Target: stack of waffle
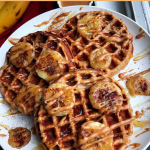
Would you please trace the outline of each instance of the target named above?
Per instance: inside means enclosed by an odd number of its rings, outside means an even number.
[[[111,77],[116,74],[128,64],[133,52],[132,37],[122,20],[116,17],[112,13],[101,11],[96,12],[86,12],[78,14],[66,22],[62,28],[59,34],[50,32],[41,31],[33,33],[21,38],[17,44],[10,48],[6,55],[6,60],[4,65],[1,69],[0,77],[1,91],[5,99],[9,102],[12,107],[17,109],[25,114],[35,113],[35,127],[44,148],[48,150],[54,150],[65,149],[70,150],[81,149],[94,150],[98,149],[111,150],[117,150],[124,149],[129,140],[132,133],[133,118],[133,112],[130,104],[130,100],[123,87]]]

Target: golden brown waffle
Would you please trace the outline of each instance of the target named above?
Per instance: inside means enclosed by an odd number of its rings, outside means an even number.
[[[37,31],[39,32],[32,33],[26,36],[21,38],[18,43],[9,50],[6,55],[6,61],[4,66],[2,67],[0,77],[0,83],[2,88],[1,90],[2,94],[6,100],[10,103],[13,108],[16,108],[23,113],[28,114],[30,114],[34,109],[35,100],[39,100],[40,99],[42,95],[42,90],[39,88],[44,88],[48,86],[48,83],[42,79],[39,75],[37,70],[41,69],[48,74],[48,77],[50,80],[55,79],[60,75],[65,72],[68,72],[69,70],[74,68],[72,60],[71,55],[68,50],[68,46],[66,41],[62,39],[59,35],[47,32]],[[39,59],[41,59],[44,50],[53,53],[59,53],[59,55],[67,62],[63,65],[65,66],[63,70],[59,70],[52,60],[50,63],[51,59],[47,61],[47,65],[46,63],[45,69],[41,68],[42,64]],[[59,71],[56,77],[56,74],[55,76],[56,71],[57,68]],[[57,63],[58,59],[54,62]],[[34,89],[34,85],[37,85]],[[25,95],[21,93],[26,93],[26,95]],[[36,95],[40,95],[39,97]]]
[[[69,20],[63,27],[61,30],[60,34],[67,40],[70,45],[70,49],[74,58],[74,60],[75,64],[78,69],[85,69],[90,68],[99,69],[104,72],[112,76],[118,73],[120,70],[125,68],[129,61],[132,56],[133,51],[132,38],[133,37],[129,32],[126,26],[123,21],[115,16],[111,13],[110,12],[98,11],[93,11],[91,12],[83,12],[78,14],[74,17]]]
[[[126,93],[124,89],[118,83],[101,71],[89,69],[87,70],[79,70],[71,72],[65,74],[52,84],[66,84],[69,86],[64,87],[53,95],[51,101],[46,101],[45,96],[43,98],[43,102],[39,105],[37,102],[37,106],[35,110],[35,124],[36,130],[42,142],[45,149],[50,150],[66,149],[71,150],[79,149],[78,135],[80,128],[82,124],[88,121],[97,121],[109,127],[113,126],[113,144],[112,149],[115,150],[123,149],[128,141],[132,133],[132,125],[133,117],[132,110],[130,104],[129,98]],[[102,114],[99,110],[93,108],[90,102],[89,96],[90,90],[95,84],[99,82],[103,82],[104,81],[108,82],[113,83],[121,90],[122,96],[122,101],[121,105],[116,108],[118,109],[109,110],[106,109]],[[66,116],[61,116],[51,115],[47,106],[48,103],[52,102],[59,97],[68,90],[74,90],[75,101],[74,106]],[[54,102],[52,106],[55,111],[55,109],[59,110],[60,106],[56,105]],[[62,108],[63,109],[65,106],[60,107]],[[45,95],[46,89],[44,93]]]

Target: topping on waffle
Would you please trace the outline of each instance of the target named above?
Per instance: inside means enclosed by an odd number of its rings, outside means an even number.
[[[64,59],[59,52],[55,51],[49,51],[46,49],[44,49],[44,50],[40,56],[36,63],[36,71],[38,75],[42,78],[47,81],[49,81],[58,77],[61,73],[65,72],[66,67],[64,63],[68,64],[67,63]]]
[[[139,95],[143,95],[150,96],[150,82],[147,80],[149,79],[147,79],[141,75],[137,75],[133,76],[129,79],[127,80],[126,85],[129,90],[130,94],[133,96]]]
[[[105,129],[106,126],[105,125],[98,122],[90,121],[87,122],[85,122],[81,127],[81,129],[79,133],[79,145],[81,146],[80,149],[83,150],[81,149],[88,150],[112,150],[113,148],[112,149],[113,143],[113,132],[108,130],[110,129],[108,128]]]
[[[43,99],[45,106],[45,107],[49,115],[63,116],[68,114],[71,110],[73,107],[75,102],[75,98],[74,95],[73,90],[67,90],[68,88],[66,84],[60,83],[56,83],[51,85],[45,90],[43,97]]]
[[[64,85],[63,88],[59,88],[59,92],[54,93],[50,100],[54,98],[60,98],[65,91],[69,92],[71,90],[73,93],[75,98],[75,102],[73,107],[66,116],[62,116],[50,115],[46,104],[45,106],[45,101],[36,107],[35,112],[35,122],[36,130],[45,148],[50,150],[61,149],[72,149],[76,150],[80,148],[82,149],[86,148],[95,147],[95,145],[86,145],[90,143],[82,143],[82,136],[82,125],[86,122],[90,121],[94,121],[98,122],[98,126],[104,127],[99,123],[105,124],[104,125],[108,130],[108,132],[102,131],[104,134],[99,135],[95,137],[88,141],[93,143],[105,136],[108,135],[113,136],[111,137],[107,136],[108,143],[99,142],[98,147],[106,146],[106,149],[112,145],[112,149],[115,150],[123,149],[128,141],[132,133],[133,123],[134,118],[132,113],[132,109],[130,105],[129,98],[126,93],[124,89],[116,82],[111,78],[104,73],[100,71],[93,70],[87,69],[89,70],[75,70],[77,71],[67,73],[57,79],[50,87],[55,86],[58,84],[59,86]],[[119,107],[120,108],[113,111],[105,110],[109,113],[101,113],[96,109],[93,108],[90,102],[89,95],[91,89],[99,82],[107,82],[114,83],[112,89],[114,86],[119,95],[122,96],[122,102]],[[97,133],[96,131],[95,122],[94,124],[95,130],[93,132]],[[47,95],[48,93],[49,87],[46,91]],[[117,85],[120,89],[116,88]],[[111,85],[107,87],[111,87]],[[64,96],[66,96],[66,92]]]
[[[26,67],[27,66],[32,62],[35,55],[34,51],[34,47],[29,43],[25,42],[21,42],[19,43],[18,43],[10,49],[10,61],[12,64],[18,68],[22,67]]]
[[[122,92],[120,88],[117,84],[106,81],[100,81],[98,82],[93,87],[92,86],[90,90],[89,97],[90,101],[93,107],[93,108],[98,109],[101,113],[111,111],[115,111],[113,110],[119,108],[122,104],[123,97],[122,96]]]
[[[42,97],[43,91],[43,90],[39,85],[35,85],[32,84],[28,85],[23,85],[18,94],[15,100],[15,105],[16,103],[17,108],[19,111],[24,113],[25,114],[29,114],[34,111],[34,106],[36,101],[40,101]]]
[[[129,61],[132,56],[133,51],[132,38],[133,37],[129,32],[123,21],[115,16],[111,13],[110,12],[98,11],[92,12],[83,12],[78,14],[74,17],[69,20],[63,27],[60,33],[67,40],[70,45],[70,49],[72,53],[76,67],[79,69],[85,69],[89,68],[100,69],[108,74],[112,76],[118,73],[120,70],[125,68]]]

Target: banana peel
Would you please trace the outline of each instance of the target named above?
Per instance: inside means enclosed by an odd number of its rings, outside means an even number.
[[[24,13],[28,6],[30,2],[28,1],[6,1],[6,2],[2,7],[0,10],[0,34],[1,34],[13,26],[21,17]]]

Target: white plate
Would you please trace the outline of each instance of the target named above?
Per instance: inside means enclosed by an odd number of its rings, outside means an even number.
[[[10,36],[11,37],[15,38],[19,38],[35,31],[44,29],[49,26],[47,25],[37,28],[33,26],[41,23],[44,21],[49,20],[49,18],[53,16],[57,11],[59,15],[61,12],[66,12],[73,11],[70,13],[76,14],[80,12],[89,11],[96,11],[105,10],[94,6],[81,6],[84,8],[80,10],[80,6],[72,6],[70,7],[66,7],[53,10],[42,14],[34,18],[23,25]],[[139,32],[139,30],[140,26],[135,23],[135,22],[124,16],[116,12],[110,10],[106,10],[111,12],[116,16],[122,19],[125,23],[131,34],[133,34],[134,56],[138,53],[146,48],[150,45],[150,36],[146,33],[145,32],[146,37],[138,40],[134,38]],[[29,129],[34,126],[33,119],[26,116],[24,115],[18,114],[13,116],[1,117],[0,115],[0,123],[2,122],[7,125],[8,125],[12,128],[19,127],[25,127]],[[120,72],[125,72],[134,69],[134,72],[140,72],[149,68],[150,60],[149,61],[149,56],[147,56],[139,61],[138,60],[136,64],[134,64],[133,57],[130,61],[127,67],[123,70]],[[140,128],[134,127],[134,132],[137,131],[137,133],[132,135],[131,139],[131,143],[141,143],[141,146],[138,147],[139,150],[144,150],[149,144],[150,138],[150,132],[148,132],[136,138],[134,137],[139,133],[140,133],[145,130]],[[142,109],[146,110],[146,109],[150,104],[150,103],[146,103],[138,107],[134,107],[138,104],[144,102],[150,98],[150,97],[146,96],[138,96],[134,98],[132,98],[132,96],[130,101],[134,112],[137,110],[142,110]],[[2,66],[4,62],[6,52],[7,52],[12,45],[6,40],[2,47],[0,49],[0,66]],[[23,148],[20,150],[27,150],[27,149],[31,150],[39,144],[39,141],[37,136],[32,135],[31,140],[28,145],[27,145]],[[13,149],[8,143],[8,138],[9,136],[1,138],[0,139],[0,143],[4,150],[9,150]],[[0,114],[5,113],[8,109],[9,111],[10,107],[8,104],[6,105],[0,103]],[[149,120],[150,116],[150,110],[147,110],[144,116],[142,116],[141,120]],[[7,134],[8,136],[8,131],[1,127],[0,128],[1,129],[0,134]],[[124,81],[120,82],[126,89]],[[131,147],[130,147],[126,150],[130,150],[133,148]],[[118,79],[117,75],[113,78]],[[149,50],[148,48],[147,53]]]

